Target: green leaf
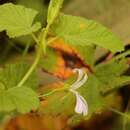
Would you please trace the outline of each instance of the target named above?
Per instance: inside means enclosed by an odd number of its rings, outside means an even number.
[[[110,78],[120,76],[122,74],[128,69],[129,65],[127,64],[127,60],[122,60],[118,61],[118,59],[116,62],[116,60],[112,62],[108,62],[106,63],[100,64],[96,66],[94,71],[96,76],[101,80],[103,81],[107,81],[109,78],[107,77],[112,77]]]
[[[27,71],[29,67],[28,65],[24,64],[9,64],[11,65],[7,65],[4,69],[0,71],[0,111],[3,112],[10,112],[15,110],[21,113],[25,113],[30,111],[30,110],[38,108],[39,104],[39,100],[37,94],[31,89],[36,89],[37,85],[38,87],[38,82],[37,77],[35,73],[35,72],[30,75],[29,79],[25,82],[23,86],[19,87],[16,86],[23,77]]]
[[[33,32],[37,31],[41,26],[39,22],[35,22],[37,23],[33,24],[34,19],[38,12],[34,10],[29,8],[25,8],[24,6],[19,5],[15,5],[11,3],[7,3],[7,4],[0,5],[0,31],[6,31],[8,36],[12,38],[21,36],[31,34]]]
[[[51,30],[52,33],[60,38],[61,38],[66,42],[64,43],[73,44],[77,44],[81,46],[84,46],[94,44],[104,48],[108,49],[113,52],[122,51],[124,48],[123,43],[119,40],[117,36],[116,36],[110,31],[106,28],[100,24],[94,21],[85,19],[80,17],[70,16],[72,15],[65,15],[61,14],[56,20],[54,24],[52,25]]]
[[[12,86],[16,86],[20,81],[26,73],[28,70],[30,66],[24,63],[18,63],[16,64],[9,64],[5,66],[5,68],[0,71],[0,80],[7,88],[11,88]],[[33,89],[35,90],[38,86],[38,77],[35,71],[34,71],[27,80],[24,84],[24,86],[28,86]]]
[[[41,108],[40,111],[45,114],[56,114],[54,115],[65,113],[63,114],[70,115],[68,114],[73,113],[74,104],[75,100],[72,94],[68,93],[67,93],[63,91],[64,92],[57,92],[52,95],[51,96],[47,98],[47,102],[45,107],[44,105],[44,108]]]
[[[120,77],[116,77],[112,79],[110,77],[110,79],[107,83],[103,84],[101,88],[102,88],[101,92],[105,94],[114,90],[116,90],[124,86],[129,85],[130,85],[130,76],[118,76]]]
[[[101,112],[105,105],[105,100],[104,100],[105,98],[100,94],[100,90],[99,89],[100,83],[97,78],[93,75],[91,75],[88,80],[79,90],[80,94],[85,98],[88,104],[89,108],[89,115],[87,116],[90,116],[95,113],[97,112]]]
[[[42,1],[44,0],[19,0],[15,2],[16,4],[25,6],[25,7],[34,9],[38,11],[39,12],[37,16],[36,15],[36,20],[41,21],[42,25],[46,25],[47,9],[48,8],[46,3],[45,5],[45,2]]]
[[[9,90],[0,91],[0,111],[3,112],[10,112],[15,110],[21,113],[26,113],[34,109],[34,110],[38,108],[39,104],[39,100],[37,95],[31,88],[25,87],[21,86],[23,87],[16,87],[12,88],[14,87],[7,89]]]
[[[47,20],[48,24],[52,24],[54,20],[57,16],[62,5],[64,0],[51,0],[49,6],[48,11]]]
[[[127,64],[127,60],[123,60],[119,61],[115,61],[102,64],[97,65],[95,68],[95,75],[102,84],[102,87],[101,85],[100,90],[104,93],[105,93],[114,89],[116,89],[122,87],[124,85],[129,83],[128,81],[130,80],[129,77],[124,75],[125,76],[122,76],[125,71],[129,68],[129,65]]]

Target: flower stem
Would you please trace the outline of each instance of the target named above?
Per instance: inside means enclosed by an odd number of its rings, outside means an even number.
[[[68,87],[63,87],[61,88],[55,89],[50,92],[47,93],[39,96],[40,97],[47,97],[57,92],[61,91],[68,90]]]

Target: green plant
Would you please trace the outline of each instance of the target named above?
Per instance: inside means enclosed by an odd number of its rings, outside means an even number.
[[[114,54],[120,52],[124,50],[124,46],[121,40],[105,27],[98,23],[92,20],[88,20],[83,18],[64,14],[59,12],[60,9],[63,3],[63,0],[51,0],[49,5],[47,19],[47,23],[46,27],[42,27],[41,22],[34,22],[35,16],[39,13],[35,10],[19,5],[15,5],[11,3],[7,3],[0,6],[0,31],[5,31],[10,38],[14,38],[22,36],[29,35],[34,39],[35,43],[35,49],[36,57],[32,65],[30,67],[29,63],[23,63],[23,62],[15,64],[9,64],[0,70],[0,112],[10,113],[14,112],[23,113],[27,113],[31,111],[31,110],[38,111],[45,114],[51,113],[52,114],[62,114],[71,115],[75,120],[80,119],[87,119],[91,118],[93,114],[105,111],[106,110],[112,110],[122,115],[126,118],[130,118],[129,115],[115,110],[111,101],[116,97],[115,91],[122,87],[130,83],[130,77],[124,73],[129,67],[126,56],[130,54],[129,50],[116,56],[107,62],[96,65],[94,63],[94,57],[95,51],[97,46],[104,48],[110,51]],[[52,89],[48,88],[44,91],[40,92],[40,94],[37,92],[39,84],[38,77],[36,71],[37,68],[42,68],[48,71],[54,71],[56,66],[56,61],[58,60],[57,51],[52,48],[50,45],[58,39],[61,39],[64,43],[66,45],[72,48],[77,51],[83,60],[84,64],[88,65],[88,73],[83,69],[76,69],[76,72],[78,72],[78,78],[74,75],[63,82],[60,88],[56,88]],[[43,108],[40,104],[40,99],[44,98],[48,103]],[[46,55],[49,58],[45,58]]]

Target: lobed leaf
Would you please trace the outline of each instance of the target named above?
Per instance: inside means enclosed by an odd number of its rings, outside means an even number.
[[[39,104],[39,100],[37,95],[31,88],[22,86],[23,87],[14,87],[7,89],[9,90],[0,91],[0,112],[10,112],[16,110],[17,112],[24,113],[30,112],[32,110],[36,110],[38,108]]]
[[[130,78],[127,76],[123,75],[123,74],[129,67],[128,63],[127,65],[127,60],[122,60],[118,61],[115,61],[102,64],[96,66],[95,69],[95,75],[102,84],[102,86],[100,88],[101,92],[105,93],[112,90],[117,89],[121,87],[126,84],[129,84]]]
[[[15,111],[15,110],[21,113],[26,113],[34,109],[37,109],[39,105],[39,100],[37,94],[35,93],[33,89],[36,89],[37,85],[38,87],[38,82],[37,77],[35,73],[35,72],[30,75],[29,79],[25,82],[23,86],[19,87],[17,87],[17,85],[23,77],[27,71],[29,67],[28,65],[24,64],[12,64],[8,65],[4,68],[4,69],[0,71],[0,112],[8,112]]]
[[[65,41],[65,43],[78,45],[83,46],[95,44],[95,45],[100,46],[104,48],[108,49],[113,52],[122,51],[124,48],[122,41],[117,38],[119,37],[116,36],[110,31],[105,27],[100,24],[95,22],[96,21],[89,20],[79,17],[68,15],[61,14],[56,20],[54,24],[52,25],[51,30],[52,33]]]
[[[5,66],[5,68],[0,71],[0,80],[7,88],[7,89],[17,85],[26,73],[28,70],[30,66],[28,64],[22,63],[19,63],[15,64],[9,64]],[[24,84],[24,86],[28,86],[33,89],[35,90],[38,86],[38,77],[35,71],[34,71],[27,80]]]
[[[0,31],[6,31],[8,36],[11,38],[17,37],[30,34],[33,32],[37,31],[41,26],[39,22],[35,22],[37,23],[33,24],[34,19],[38,12],[34,10],[29,8],[25,8],[24,6],[19,5],[15,5],[11,3],[5,3],[7,4],[0,5]]]

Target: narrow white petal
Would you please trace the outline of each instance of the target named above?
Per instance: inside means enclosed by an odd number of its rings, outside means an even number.
[[[72,87],[71,85],[71,88],[76,90],[77,89],[84,85],[84,84],[87,80],[88,78],[87,74],[85,74],[82,80],[75,84],[74,83]]]
[[[75,88],[75,86],[82,78],[84,74],[83,70],[81,69],[75,69],[73,70],[75,73],[78,72],[78,77],[76,81],[71,85],[71,88]]]
[[[88,113],[88,105],[85,99],[80,95],[79,95],[82,101],[82,104],[83,114],[85,117]]]
[[[88,113],[88,105],[85,99],[80,95],[79,94],[78,92],[75,92],[76,97],[76,101],[75,112],[79,114],[83,114],[85,117]]]
[[[78,75],[78,78],[76,82],[79,82],[82,78],[84,74],[84,73],[83,69],[75,69],[72,71],[76,73],[77,71]]]

